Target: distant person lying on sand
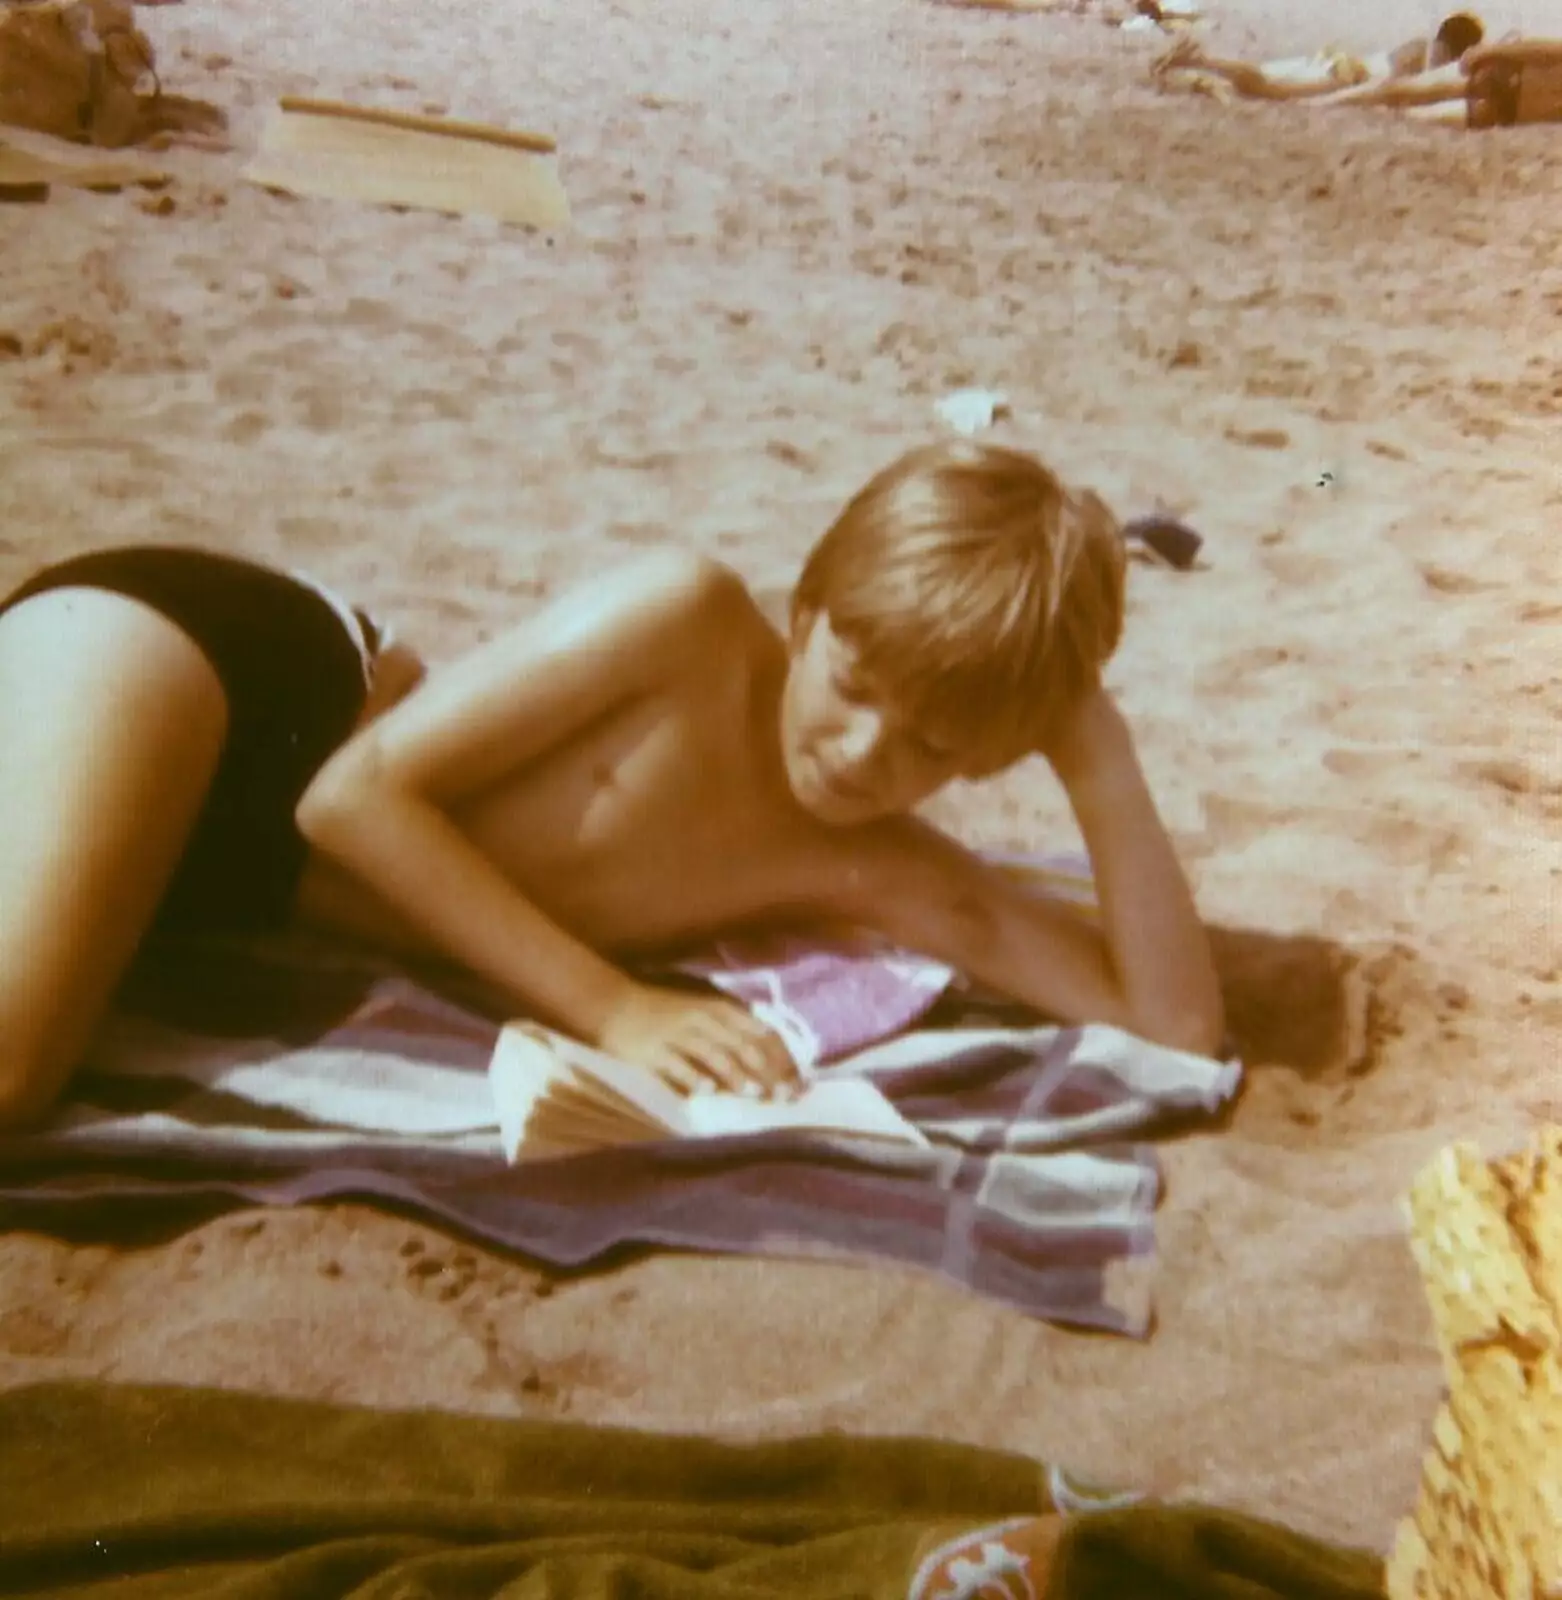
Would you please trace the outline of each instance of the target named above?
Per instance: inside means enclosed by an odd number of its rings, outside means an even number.
[[[0,605],[0,1122],[36,1120],[60,1094],[147,929],[258,929],[295,918],[395,950],[453,961],[493,985],[518,1009],[656,1073],[677,1088],[783,1086],[796,1072],[780,1038],[729,999],[633,979],[616,962],[759,922],[789,920],[871,928],[1053,1018],[1114,1023],[1158,1042],[1210,1054],[1222,1039],[1222,1006],[1206,934],[1141,772],[1128,725],[1099,679],[1123,627],[1125,551],[1118,525],[1097,495],[1071,489],[1026,453],[963,442],[914,450],[878,474],[852,499],[806,560],[783,638],[730,569],[677,548],[604,574],[422,682],[416,657],[377,649],[374,625],[307,581],[202,551],[104,550],[44,570]],[[1099,924],[1030,891],[909,812],[954,778],[995,775],[1033,752],[1046,757],[1070,799],[1096,872]]]
[[[1484,39],[1484,25],[1469,13],[1457,13],[1445,19],[1432,37],[1409,41],[1394,50],[1359,58],[1337,50],[1254,63],[1207,55],[1192,36],[1184,36],[1156,63],[1154,71],[1194,70],[1221,78],[1246,97],[1279,100],[1312,99],[1404,80],[1454,63]]]
[[[1466,12],[1448,17],[1430,40],[1412,41],[1391,52],[1359,57],[1336,51],[1255,63],[1208,55],[1191,37],[1183,37],[1154,64],[1151,75],[1163,80],[1177,73],[1221,81],[1242,97],[1328,106],[1374,106],[1403,109],[1416,118],[1481,128],[1562,119],[1562,43],[1546,40],[1526,41],[1514,35],[1486,45],[1481,21]]]

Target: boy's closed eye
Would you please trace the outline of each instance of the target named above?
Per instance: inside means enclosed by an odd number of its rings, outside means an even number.
[[[931,765],[950,766],[958,764],[961,758],[961,752],[951,741],[923,733],[913,733],[910,741],[915,752]]]
[[[919,760],[933,766],[956,766],[963,757],[959,740],[944,731],[934,732],[917,726],[913,718],[885,712],[888,721],[896,725],[903,746],[909,748]],[[841,663],[832,668],[829,679],[832,692],[845,704],[884,711],[886,698],[857,664]]]

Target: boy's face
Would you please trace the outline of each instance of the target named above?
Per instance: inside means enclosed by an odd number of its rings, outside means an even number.
[[[961,752],[946,731],[917,728],[897,714],[885,695],[865,674],[852,647],[835,634],[826,615],[819,613],[798,617],[789,645],[789,667],[781,705],[781,748],[789,785],[799,804],[819,821],[844,827],[907,812],[961,773]]]

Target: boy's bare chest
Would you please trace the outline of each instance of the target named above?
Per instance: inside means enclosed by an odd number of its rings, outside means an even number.
[[[690,708],[648,702],[605,719],[460,811],[461,826],[522,890],[584,937],[604,946],[629,947],[691,938],[751,915],[784,892],[789,869],[805,861],[813,826],[798,812],[761,743],[766,732],[732,695]]]

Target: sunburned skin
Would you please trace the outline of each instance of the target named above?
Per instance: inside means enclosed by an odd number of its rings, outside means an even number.
[[[800,617],[786,636],[767,621],[735,573],[690,553],[666,552],[595,582],[438,672],[360,731],[322,768],[297,809],[298,826],[317,851],[296,902],[301,920],[407,954],[438,957],[488,982],[519,1011],[656,1072],[683,1090],[703,1083],[781,1085],[796,1074],[782,1043],[740,1007],[633,977],[627,957],[665,952],[756,924],[859,926],[938,960],[1047,1017],[1114,1024],[1182,1048],[1212,1050],[1221,1025],[1218,983],[1186,881],[1144,781],[1125,721],[1104,689],[1087,693],[1055,728],[1044,756],[1065,788],[1096,870],[1099,922],[1026,891],[974,853],[915,817],[915,807],[988,754],[960,747],[960,729],[918,726],[820,614]]]
[[[519,764],[489,789],[452,801],[447,813],[504,877],[553,918],[599,950],[625,956],[663,951],[758,920],[824,920],[837,910],[832,888],[843,861],[841,830],[820,816],[850,816],[851,804],[820,784],[856,783],[859,809],[876,810],[878,783],[833,755],[828,743],[847,715],[818,673],[802,672],[786,698],[788,652],[785,640],[755,607],[734,604],[725,615],[689,619],[690,669]],[[439,953],[375,894],[316,851],[301,888],[298,909],[302,920],[412,953]],[[839,657],[839,642],[822,638],[823,648]],[[586,594],[565,604],[591,605]]]

